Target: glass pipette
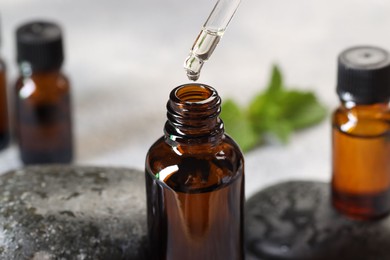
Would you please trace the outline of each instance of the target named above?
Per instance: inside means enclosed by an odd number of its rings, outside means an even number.
[[[195,81],[199,78],[202,67],[204,62],[208,60],[213,52],[224,33],[227,27],[238,7],[241,1],[242,0],[218,0],[212,11],[210,15],[206,21],[200,33],[196,39],[190,51],[189,55],[185,61],[184,67],[187,73],[187,77],[191,80]]]

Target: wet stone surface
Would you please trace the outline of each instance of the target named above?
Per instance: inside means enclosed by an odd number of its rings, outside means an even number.
[[[140,260],[145,259],[146,239],[146,219],[144,174],[139,171],[126,169],[66,166],[47,166],[43,167],[35,166],[7,173],[0,177],[0,259],[31,259],[36,260],[69,259],[83,260],[96,259],[135,259]]]
[[[283,183],[267,188],[248,199],[246,206],[246,217],[245,235],[247,254],[247,260],[337,260],[386,260],[390,259],[390,217],[370,222],[357,221],[349,219],[341,215],[332,208],[329,198],[329,185],[325,183],[300,181]]]

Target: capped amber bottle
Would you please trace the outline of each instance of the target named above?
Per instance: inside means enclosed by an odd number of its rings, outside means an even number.
[[[333,114],[333,155],[332,198],[333,205],[341,212],[350,217],[358,219],[374,219],[387,215],[390,211],[390,108],[389,104],[390,98],[390,57],[388,52],[380,48],[368,46],[361,46],[348,49],[340,54],[339,59],[337,92],[342,104]]]
[[[165,134],[152,145],[146,157],[146,170],[145,174],[147,198],[148,234],[151,250],[150,259],[189,260],[237,260],[244,259],[243,244],[244,171],[244,162],[242,154],[236,143],[228,136],[224,134],[223,123],[219,117],[221,100],[216,91],[211,87],[205,85],[193,83],[177,87],[171,92],[167,107],[167,120],[164,130]]]
[[[20,75],[15,84],[15,129],[22,161],[26,164],[53,163],[70,163],[73,157],[72,123],[71,115],[70,85],[66,76],[60,71],[64,58],[63,52],[62,33],[60,27],[56,24],[44,21],[37,21],[22,25],[16,31],[17,45],[17,59],[20,71]]]

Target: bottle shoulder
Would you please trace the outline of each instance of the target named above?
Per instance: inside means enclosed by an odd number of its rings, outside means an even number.
[[[50,101],[54,102],[60,98],[69,96],[71,90],[69,81],[67,76],[60,72],[54,73],[34,73],[29,77],[19,76],[15,83],[15,90],[18,97],[22,99],[33,99]]]
[[[191,152],[184,153],[180,146],[172,147],[165,141],[165,137],[161,137],[158,141],[154,143],[147,154],[145,167],[147,173],[155,176],[155,178],[174,189],[188,192],[189,190],[208,189],[212,187],[227,185],[238,178],[242,178],[244,173],[244,161],[243,156],[240,150],[233,140],[229,136],[224,136],[219,144],[211,149],[202,152],[190,153]]]
[[[70,83],[67,75],[66,75],[60,71],[50,71],[48,72],[42,72],[32,73],[31,76],[27,77],[20,75],[18,77],[15,84],[17,88],[22,88],[25,83],[26,85],[26,82],[31,81],[38,87],[42,88],[55,89],[69,89],[70,87]]]
[[[160,157],[175,158],[180,159],[184,157],[212,158],[220,154],[224,154],[235,159],[242,158],[244,157],[239,147],[235,141],[228,135],[224,134],[222,137],[220,142],[216,145],[204,144],[206,145],[182,145],[178,144],[173,146],[169,144],[169,142],[165,136],[160,137],[150,148],[147,154],[147,157]]]
[[[342,106],[338,107],[334,112],[332,116],[332,126],[340,131],[353,135],[362,136],[374,136],[383,135],[389,134],[390,128],[390,107],[386,104],[377,104],[379,105],[361,106],[357,106],[349,108]]]

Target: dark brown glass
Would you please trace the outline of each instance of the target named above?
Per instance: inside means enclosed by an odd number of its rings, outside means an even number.
[[[5,63],[0,58],[0,150],[1,150],[8,146],[10,138],[9,126],[8,115],[7,99],[6,80],[6,70]]]
[[[18,141],[21,158],[24,164],[64,163],[71,162],[73,155],[71,108],[70,88],[68,79],[58,70],[52,70],[43,72],[34,72],[31,76],[19,78],[16,83],[15,104],[15,112],[16,122],[15,129]]]
[[[223,124],[218,116],[220,112],[220,99],[215,90],[207,86],[194,83],[178,87],[172,91],[167,105],[168,113],[168,120],[165,126],[165,135],[152,145],[146,157],[146,177],[148,229],[151,255],[149,259],[190,260],[237,260],[244,259],[243,242],[244,170],[244,162],[242,154],[238,146],[231,138],[224,134]]]
[[[345,103],[336,110],[333,115],[333,163],[332,196],[333,205],[341,212],[353,218],[365,220],[379,218],[386,215],[390,212],[390,110],[388,102],[380,104],[364,105],[358,105],[351,103]]]

